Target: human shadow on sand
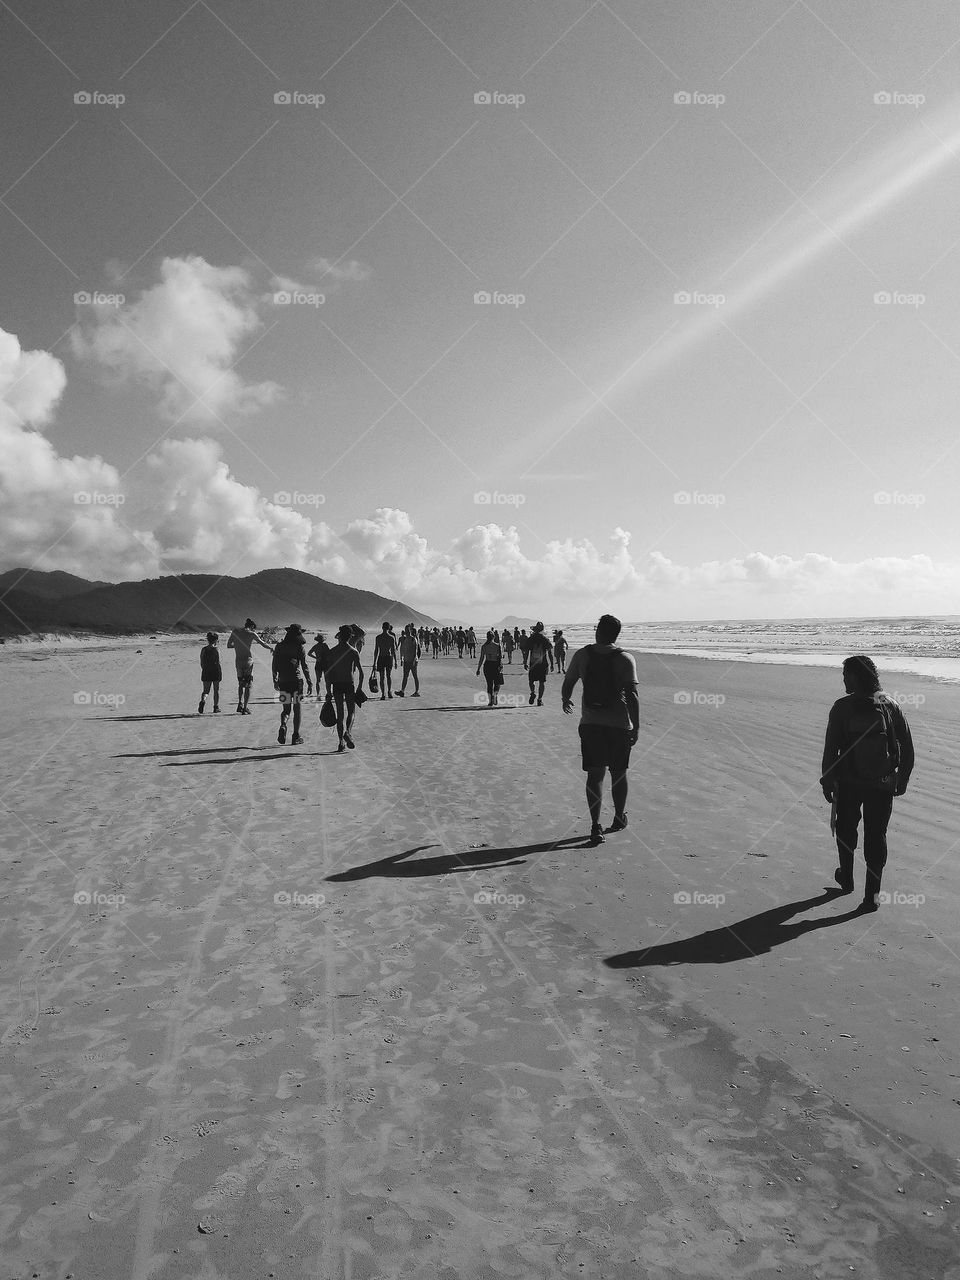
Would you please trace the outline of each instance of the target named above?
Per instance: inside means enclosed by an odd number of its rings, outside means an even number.
[[[441,847],[434,844],[419,846],[328,876],[327,881],[340,882],[364,879],[379,876],[389,878],[411,878],[425,876],[437,876],[450,873],[505,866],[523,865],[527,855],[583,846],[582,836],[507,848],[489,848],[473,849],[457,854],[446,853],[408,862],[403,861],[427,849]]]
[[[603,963],[610,968],[629,968],[683,964],[719,964],[751,959],[806,933],[848,922],[862,915],[864,910],[860,906],[843,914],[787,923],[794,916],[803,911],[827,904],[841,895],[839,889],[828,889],[821,895],[779,906],[732,924],[722,926],[685,939],[662,943],[607,957]]]
[[[122,753],[115,755],[113,759],[130,758],[147,758],[173,756],[218,754],[230,750],[242,750],[260,752],[266,748],[259,746],[246,746],[239,744],[202,748],[188,748],[131,753]]]
[[[164,713],[166,714],[145,715],[100,716],[96,718],[101,721],[132,722],[164,720],[197,719],[196,713]]]
[[[241,763],[246,764],[258,764],[265,761],[298,757],[314,758],[339,754],[336,749],[325,751],[302,751],[295,748],[290,750],[268,754],[260,754],[244,756],[208,759],[197,759],[173,761],[165,761],[162,767],[178,767],[224,765]]]

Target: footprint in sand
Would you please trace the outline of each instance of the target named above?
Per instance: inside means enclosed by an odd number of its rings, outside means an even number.
[[[280,1076],[277,1090],[275,1094],[276,1098],[282,1100],[286,1099],[292,1096],[298,1084],[306,1078],[305,1073],[297,1070],[285,1070]]]

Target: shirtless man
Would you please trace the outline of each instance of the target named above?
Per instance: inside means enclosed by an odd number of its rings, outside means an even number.
[[[536,697],[537,705],[542,707],[548,663],[552,672],[554,668],[553,646],[544,633],[544,624],[538,621],[533,627],[528,639],[526,663],[530,689],[529,704],[533,705]],[[539,683],[539,691],[535,694],[535,687]]]
[[[404,629],[399,642],[399,653],[402,665],[402,683],[400,688],[397,692],[397,697],[404,697],[408,678],[412,675],[414,683],[414,690],[413,697],[420,697],[419,687],[418,664],[422,651],[412,622]]]
[[[253,662],[252,647],[254,642],[272,653],[274,647],[261,639],[256,632],[256,623],[248,617],[245,622],[243,628],[237,628],[232,631],[227,643],[227,647],[235,650],[236,667],[238,684],[238,714],[250,714],[249,702],[253,679]]]
[[[302,672],[306,682],[306,697],[312,695],[312,686],[307,660],[307,655],[303,628],[296,623],[287,627],[285,636],[274,649],[272,665],[275,686],[279,692],[282,708],[277,741],[283,746],[286,742],[287,721],[292,707],[293,715],[293,730],[292,745],[301,745],[303,740],[300,734],[301,720],[301,705],[304,694],[304,680],[300,678]]]
[[[343,752],[345,748],[354,749],[355,744],[351,735],[356,707],[355,694],[356,690],[355,673],[359,678],[359,683],[362,688],[363,673],[358,652],[353,644],[354,630],[346,623],[338,629],[336,646],[329,650],[324,673],[328,698],[332,697],[335,702],[339,743],[338,752]]]
[[[390,622],[383,622],[381,632],[376,637],[374,649],[374,667],[380,678],[381,700],[392,699],[392,671],[398,660],[397,644]]]

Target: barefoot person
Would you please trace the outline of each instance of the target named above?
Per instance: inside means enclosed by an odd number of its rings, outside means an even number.
[[[374,666],[379,677],[381,700],[392,699],[392,672],[398,660],[397,644],[391,624],[385,621],[382,625],[382,630],[376,637],[374,649]]]
[[[860,909],[874,911],[878,906],[877,898],[887,857],[887,831],[895,797],[905,794],[915,761],[911,732],[899,705],[883,693],[875,664],[867,655],[855,655],[844,660],[842,673],[846,696],[835,702],[829,714],[820,779],[824,797],[835,806],[835,833],[840,863],[834,875],[842,893],[854,891],[854,857],[862,811],[864,860],[866,865],[864,897]]]
[[[507,627],[503,629],[502,646],[503,650],[506,655],[508,665],[512,665],[512,654],[514,650],[515,644],[512,633]]]
[[[530,692],[528,704],[533,705],[536,696],[537,705],[542,707],[548,663],[550,670],[554,671],[554,658],[552,642],[545,636],[543,622],[536,622],[528,639],[526,667],[527,665]]]
[[[307,656],[314,659],[315,667],[315,677],[316,697],[318,702],[322,699],[321,686],[323,673],[329,649],[323,633],[316,633],[315,642],[308,652]]]
[[[412,675],[414,683],[413,697],[420,698],[420,689],[418,671],[418,663],[422,653],[422,649],[413,624],[409,623],[405,628],[401,636],[398,647],[402,666],[402,683],[400,688],[397,692],[397,696],[404,698],[408,679]]]
[[[283,746],[286,742],[287,721],[293,708],[293,727],[292,745],[301,745],[303,740],[300,734],[301,720],[301,705],[304,694],[304,681],[301,677],[301,670],[306,682],[306,696],[310,697],[312,690],[303,628],[297,624],[291,624],[287,629],[284,637],[273,651],[272,666],[275,686],[279,693],[282,706],[277,741]]]
[[[232,630],[226,646],[235,650],[236,665],[238,685],[238,714],[250,714],[249,703],[253,680],[253,661],[252,647],[255,643],[272,652],[272,646],[261,639],[256,632],[256,623],[248,617],[243,627]]]
[[[218,644],[219,638],[218,633],[208,632],[207,643],[201,650],[200,657],[202,692],[198,707],[198,713],[202,715],[205,709],[205,699],[213,688],[213,713],[220,713],[219,700],[219,690],[222,674]]]
[[[488,702],[488,707],[495,707],[497,703],[498,691],[502,678],[502,648],[495,638],[494,630],[487,630],[486,639],[480,650],[476,675],[480,675],[482,670],[486,682]]]
[[[557,666],[557,670],[561,673],[565,673],[565,658],[569,647],[562,630],[558,630],[555,634],[553,644],[554,654]]]
[[[355,695],[358,681],[361,688],[363,683],[363,673],[358,652],[353,646],[352,639],[354,632],[350,625],[344,624],[338,629],[337,636],[338,643],[329,652],[324,673],[328,697],[332,697],[335,703],[337,719],[336,723],[339,742],[338,751],[343,753],[345,746],[353,750],[355,746],[352,736],[352,730],[356,707]]]
[[[561,694],[564,714],[570,714],[573,708],[572,693],[578,680],[582,682],[581,718],[579,727],[582,767],[586,774],[586,796],[591,822],[590,844],[595,846],[605,842],[600,819],[603,779],[606,768],[610,770],[614,817],[610,831],[620,831],[627,827],[626,805],[628,790],[627,773],[631,748],[638,740],[640,719],[635,660],[616,644],[621,628],[621,621],[606,613],[597,624],[594,643],[579,650],[572,657],[563,682]]]

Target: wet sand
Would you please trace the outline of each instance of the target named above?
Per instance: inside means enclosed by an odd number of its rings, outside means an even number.
[[[825,713],[841,689],[838,672],[646,655],[639,658],[644,727],[631,771],[630,828],[590,850],[574,719],[560,714],[558,677],[551,678],[545,708],[477,709],[471,663],[424,660],[422,699],[369,703],[357,717],[357,751],[337,756],[335,734],[306,717],[304,747],[279,747],[266,663],[258,659],[252,717],[234,716],[228,682],[221,716],[197,716],[196,653],[182,647],[0,654],[4,859],[0,1063],[4,1087],[1,1277],[150,1280],[634,1277],[960,1277],[957,879],[960,688],[897,675],[918,746],[916,782],[894,810],[885,888],[895,899],[872,916],[828,891],[835,862],[817,777]],[[524,690],[515,662],[505,692]]]

